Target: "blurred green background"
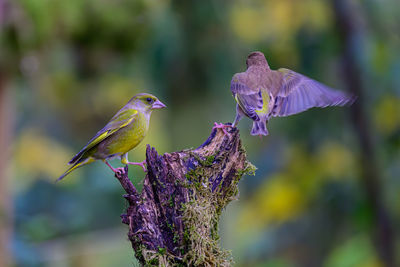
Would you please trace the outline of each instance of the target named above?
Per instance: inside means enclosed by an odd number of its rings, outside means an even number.
[[[238,127],[250,161],[258,167],[255,177],[244,177],[240,183],[240,199],[231,204],[224,213],[220,226],[221,246],[231,250],[237,266],[324,266],[328,267],[367,266],[396,266],[396,256],[400,253],[397,229],[400,218],[400,2],[396,0],[363,0],[341,1],[305,0],[203,1],[155,0],[0,0],[0,149],[0,266],[138,266],[119,216],[126,207],[122,189],[106,165],[98,162],[77,170],[60,183],[54,185],[54,180],[66,170],[68,160],[137,92],[155,93],[169,108],[153,113],[149,134],[138,148],[130,152],[130,160],[144,160],[145,144],[151,144],[161,153],[196,147],[208,138],[213,122],[232,122],[235,114],[235,104],[229,89],[231,75],[245,70],[245,60],[250,51],[264,51],[271,68],[288,67],[335,88],[353,90],[362,96],[353,108],[313,109],[291,117],[272,119],[269,124],[270,135],[261,139],[250,135],[250,121],[244,118]],[[130,176],[139,188],[144,175],[139,167],[130,166]],[[362,82],[356,90],[346,80],[348,66]],[[353,26],[341,25],[340,12],[348,13]],[[350,5],[341,10],[342,3]]]

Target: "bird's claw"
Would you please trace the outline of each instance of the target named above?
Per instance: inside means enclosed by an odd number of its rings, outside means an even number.
[[[122,167],[115,168],[111,166],[111,164],[106,160],[104,160],[104,163],[116,174],[114,175],[120,176],[125,173],[125,169]]]
[[[230,128],[232,126],[221,123],[214,122],[214,127],[212,128],[213,130],[216,129],[221,129],[224,133],[225,135],[229,135],[229,134],[226,130],[226,128]]]
[[[114,168],[113,170],[116,175],[121,175],[125,173],[125,171],[123,167],[117,167],[119,168]]]

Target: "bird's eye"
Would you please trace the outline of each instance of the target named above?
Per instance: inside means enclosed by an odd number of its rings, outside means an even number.
[[[154,101],[155,100],[149,97],[145,99],[147,100],[146,101],[150,104],[152,104]]]

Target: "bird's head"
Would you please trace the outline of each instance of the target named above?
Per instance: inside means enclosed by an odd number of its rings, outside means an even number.
[[[256,51],[249,54],[246,61],[247,68],[251,67],[249,66],[256,66],[254,65],[262,66],[266,66],[269,70],[269,66],[265,57],[263,53],[258,51]]]
[[[151,111],[155,109],[159,109],[164,108],[167,106],[161,102],[158,98],[153,95],[145,93],[141,93],[136,95],[130,99],[129,104],[131,104],[134,108],[139,109],[146,112]]]

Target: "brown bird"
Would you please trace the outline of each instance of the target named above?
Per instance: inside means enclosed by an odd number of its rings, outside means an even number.
[[[341,106],[350,105],[355,101],[356,97],[341,91],[335,90],[312,79],[288,69],[282,68],[275,70],[271,70],[263,53],[257,51],[250,54],[246,61],[247,71],[235,74],[231,81],[231,91],[237,103],[236,110],[236,117],[232,125],[234,128],[244,115],[253,120],[253,126],[251,131],[251,135],[268,135],[268,131],[266,125],[271,117],[280,117],[292,115],[306,110],[313,107]],[[220,128],[226,133],[225,128],[231,127],[230,125],[215,123],[214,128]]]

